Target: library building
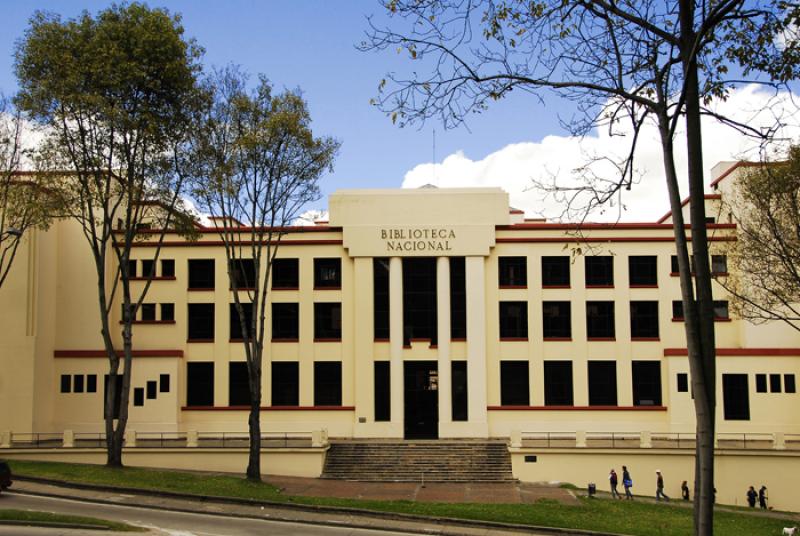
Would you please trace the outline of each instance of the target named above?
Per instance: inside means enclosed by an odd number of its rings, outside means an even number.
[[[500,188],[339,190],[329,197],[329,221],[291,229],[282,237],[269,281],[262,389],[263,468],[266,473],[329,478],[408,480],[467,479],[571,482],[583,488],[590,481],[605,491],[609,469],[628,465],[641,494],[654,494],[657,467],[664,473],[668,494],[678,496],[680,483],[694,479],[695,420],[671,216],[653,222],[579,225],[526,219]],[[130,404],[124,461],[127,465],[243,471],[246,464],[249,392],[242,335],[232,293],[224,247],[215,228],[197,226],[201,236],[194,241],[169,232],[155,260],[156,237],[136,241],[130,264],[134,296],[152,279],[135,322]],[[78,224],[64,219],[44,231],[27,232],[0,296],[0,457],[104,463],[103,416],[109,367],[101,337],[94,261]],[[766,485],[775,508],[800,510],[794,475],[800,474],[800,333],[780,321],[754,324],[736,317],[720,280],[729,276],[727,252],[738,231],[722,200],[736,194],[736,177],[747,163],[723,162],[712,169],[706,203],[714,285],[717,370],[716,484],[718,503],[743,504],[747,487]],[[252,262],[243,261],[232,271],[244,286],[254,278]],[[121,306],[111,306],[114,326],[120,321]]]

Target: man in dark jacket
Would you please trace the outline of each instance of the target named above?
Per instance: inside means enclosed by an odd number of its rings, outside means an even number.
[[[669,497],[664,493],[664,480],[660,470],[656,470],[657,477],[657,481],[656,500],[660,501],[662,497],[664,500],[669,501]]]

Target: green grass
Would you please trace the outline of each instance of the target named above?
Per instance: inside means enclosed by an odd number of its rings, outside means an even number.
[[[99,530],[106,530],[130,532],[137,532],[144,531],[145,529],[121,523],[88,517],[42,512],[7,509],[0,509],[0,526],[3,522],[10,521],[18,521],[28,523],[35,525],[42,523],[72,524],[96,527]]]
[[[240,498],[287,503],[336,506],[387,512],[533,525],[595,530],[640,536],[683,536],[692,532],[692,509],[665,504],[581,498],[578,505],[566,505],[550,500],[542,500],[532,505],[512,504],[456,504],[366,500],[289,496],[282,493],[272,485],[249,482],[240,477],[135,468],[112,469],[102,466],[14,460],[10,462],[15,474],[100,485],[177,492],[188,494]],[[780,534],[785,521],[746,513],[716,511],[714,532],[728,536],[752,536]]]

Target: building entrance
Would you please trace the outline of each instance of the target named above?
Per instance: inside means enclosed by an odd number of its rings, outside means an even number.
[[[438,439],[438,376],[437,361],[411,361],[404,363],[404,435],[406,439]]]

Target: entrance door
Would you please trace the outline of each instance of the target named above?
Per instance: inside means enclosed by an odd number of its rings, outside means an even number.
[[[404,429],[406,439],[436,439],[438,435],[438,378],[437,361],[412,361],[404,363]]]

